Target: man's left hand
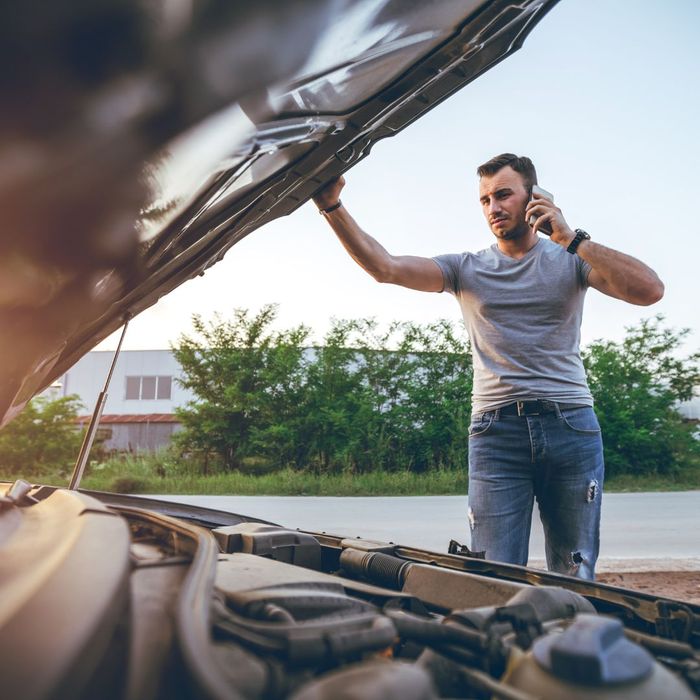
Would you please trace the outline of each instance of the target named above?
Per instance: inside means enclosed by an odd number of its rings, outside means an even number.
[[[535,222],[532,228],[536,231],[541,228],[544,223],[548,222],[553,232],[550,237],[552,241],[566,248],[571,242],[575,236],[574,232],[567,223],[560,209],[556,206],[552,200],[541,195],[534,193],[533,198],[527,205],[525,214],[527,222],[533,216],[537,217]]]

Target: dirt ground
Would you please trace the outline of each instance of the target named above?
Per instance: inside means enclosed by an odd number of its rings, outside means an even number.
[[[651,572],[626,572],[622,573],[608,572],[598,573],[595,579],[599,582],[632,589],[645,593],[656,595],[696,604],[700,604],[700,571],[653,571]]]

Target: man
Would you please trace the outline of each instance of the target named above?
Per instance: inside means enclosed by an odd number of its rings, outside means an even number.
[[[579,352],[581,314],[585,293],[589,285],[605,294],[638,305],[650,305],[663,297],[663,285],[655,273],[639,260],[594,242],[585,231],[571,229],[553,201],[531,190],[538,180],[531,159],[503,153],[478,168],[480,203],[497,243],[482,251],[429,258],[391,255],[373,238],[362,230],[339,201],[345,179],[339,178],[326,185],[313,199],[353,259],[377,280],[429,292],[450,291],[459,301],[473,348],[474,376],[472,419],[469,431],[469,515],[473,550],[484,550],[488,559],[526,565],[533,499],[537,497],[545,534],[548,569],[593,580],[599,545],[600,504],[604,470],[601,435]],[[536,232],[549,224],[551,236],[542,238]]]

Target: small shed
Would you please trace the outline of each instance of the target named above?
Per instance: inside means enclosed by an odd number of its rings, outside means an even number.
[[[176,415],[167,413],[151,413],[149,414],[106,414],[101,417],[97,438],[107,451],[132,452],[154,452],[169,445],[173,434],[183,428]],[[82,416],[77,419],[81,427],[86,427],[90,420],[91,416]]]

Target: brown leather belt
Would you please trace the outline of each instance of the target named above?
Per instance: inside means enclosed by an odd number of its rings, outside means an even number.
[[[548,400],[530,400],[526,401],[518,401],[499,408],[500,415],[507,416],[520,416],[520,417],[537,415],[556,412],[557,409],[562,410],[587,407],[583,404],[575,404],[556,402]]]

